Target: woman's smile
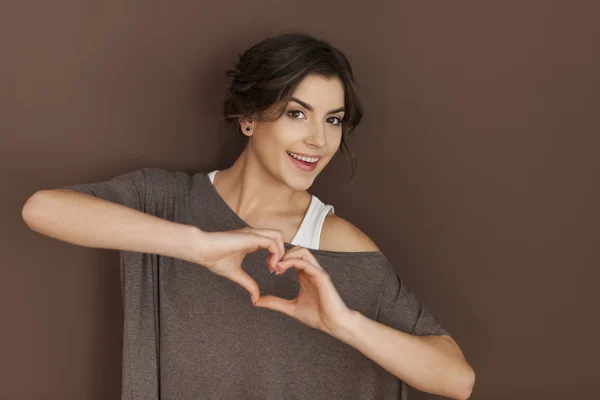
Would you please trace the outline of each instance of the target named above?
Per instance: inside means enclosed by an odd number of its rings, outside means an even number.
[[[291,152],[286,152],[291,160],[297,168],[303,171],[309,172],[313,171],[316,167],[321,157],[304,157]]]

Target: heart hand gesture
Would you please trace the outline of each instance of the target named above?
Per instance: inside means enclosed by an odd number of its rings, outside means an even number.
[[[251,295],[254,303],[260,296],[260,290],[255,280],[242,269],[241,265],[246,254],[265,248],[269,253],[267,260],[268,265],[272,270],[285,252],[284,246],[280,231],[275,230],[247,228],[222,232],[201,232],[201,237],[197,244],[195,262],[204,266],[214,273],[225,277],[245,288]]]
[[[300,285],[300,290],[297,298],[292,300],[283,299],[272,295],[262,295],[255,304],[255,306],[269,308],[283,313],[298,320],[307,325],[333,335],[335,331],[342,328],[351,315],[352,311],[346,305],[335,288],[328,273],[323,269],[309,250],[303,247],[297,246],[286,252],[280,262],[276,263],[275,270],[279,276],[291,267],[296,268]]]

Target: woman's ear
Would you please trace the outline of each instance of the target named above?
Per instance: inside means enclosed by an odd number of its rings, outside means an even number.
[[[254,124],[251,119],[247,118],[244,118],[240,123],[240,128],[243,134],[249,137],[252,136],[254,129]]]

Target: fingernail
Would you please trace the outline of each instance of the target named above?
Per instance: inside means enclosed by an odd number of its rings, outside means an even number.
[[[254,305],[256,302],[255,298],[252,296],[251,295],[252,304]]]

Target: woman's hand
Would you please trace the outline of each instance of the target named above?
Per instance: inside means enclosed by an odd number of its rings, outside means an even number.
[[[333,284],[329,275],[320,265],[310,251],[304,247],[296,246],[287,252],[275,268],[278,275],[282,274],[291,267],[296,267],[300,286],[300,290],[297,298],[292,300],[283,299],[272,295],[263,295],[254,305],[272,309],[294,318],[307,325],[332,335],[338,329],[342,329],[344,325],[351,317],[352,310],[347,307],[339,295]]]
[[[262,249],[268,250],[267,263],[270,269],[274,270],[276,264],[286,252],[280,232],[275,230],[247,228],[221,232],[207,232],[201,231],[201,237],[197,244],[195,262],[204,266],[214,273],[223,276],[240,285],[248,291],[252,297],[253,303],[260,298],[260,290],[255,280],[242,269],[241,264],[246,254]]]

